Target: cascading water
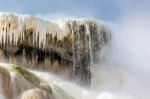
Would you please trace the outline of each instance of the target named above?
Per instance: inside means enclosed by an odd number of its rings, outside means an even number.
[[[15,66],[11,64],[7,64],[1,63],[0,66],[1,73],[6,71],[10,72],[10,76],[11,78],[9,88],[7,91],[10,91],[11,98],[9,96],[8,99],[31,99],[30,98],[30,96],[34,97],[34,94],[36,94],[36,93],[28,93],[24,90],[28,90],[37,87],[44,89],[45,87],[48,91],[49,90],[48,87],[49,85],[52,89],[52,95],[54,95],[55,96],[50,96],[54,99],[91,99],[133,99],[131,98],[127,98],[127,96],[125,95],[117,94],[107,91],[109,92],[106,92],[102,90],[97,91],[92,89],[86,89],[82,87],[81,87],[76,84],[63,80],[59,78],[54,75],[47,72],[40,71],[26,70],[20,68],[22,67],[15,67]],[[20,89],[20,87],[22,91],[11,91],[14,89]],[[41,99],[51,99],[51,98],[38,98]],[[12,80],[17,82],[17,84],[13,83]],[[56,87],[53,86],[58,86],[58,88]],[[4,99],[6,98],[2,98],[0,99]],[[20,85],[21,83],[21,86],[17,86]],[[40,96],[41,95],[37,94],[38,95]],[[35,99],[37,99],[36,98],[32,98]],[[1,93],[3,93],[2,91]],[[29,73],[30,72],[32,73]],[[20,81],[17,81],[18,80]]]
[[[114,63],[109,62],[107,54],[105,54],[108,49],[109,53],[110,31],[105,24],[91,20],[85,19],[75,19],[61,20],[53,22],[48,21],[36,18],[31,16],[14,14],[8,13],[0,13],[0,56],[1,62],[7,62],[7,64],[0,63],[0,86],[2,86],[0,90],[0,99],[30,99],[32,96],[36,99],[40,97],[40,99],[135,99],[130,96],[131,94],[125,92],[122,87],[130,87],[130,84],[135,82],[126,72],[118,69],[112,69],[109,65]],[[123,86],[125,82],[127,86]],[[11,64],[13,64],[19,65],[17,66]]]
[[[53,72],[60,75],[65,75],[67,79],[71,79],[75,80],[79,83],[84,85],[87,84],[87,85],[91,83],[91,73],[90,69],[93,60],[97,60],[97,52],[101,51],[104,46],[107,45],[109,38],[107,35],[109,34],[107,27],[105,25],[92,20],[84,19],[61,20],[55,22],[45,21],[31,16],[14,14],[8,13],[1,13],[0,16],[0,46],[2,54],[1,57],[2,61],[6,61],[9,63],[11,63],[34,69],[40,69]],[[98,29],[103,30],[98,32]],[[101,38],[101,40],[98,39]]]
[[[91,82],[91,73],[90,69],[93,64],[93,60],[96,60],[97,55],[96,55],[98,51],[101,51],[103,46],[107,45],[108,37],[107,27],[104,25],[95,21],[86,19],[59,20],[55,22],[45,21],[31,16],[14,14],[8,13],[0,13],[0,41],[1,61],[16,64],[23,67],[37,70],[37,69],[51,72],[55,74],[63,75],[66,79],[71,79],[79,84],[90,86]],[[10,75],[11,80],[12,84],[19,82],[13,80],[12,76]],[[98,29],[103,29],[103,31],[98,31]],[[21,91],[26,89],[17,89]],[[99,40],[101,35],[102,41]],[[10,94],[9,92],[6,94]]]

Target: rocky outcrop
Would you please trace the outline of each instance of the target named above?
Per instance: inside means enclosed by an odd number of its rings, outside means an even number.
[[[8,98],[9,98],[10,84],[10,80],[11,78],[8,71],[6,69],[2,68],[0,68],[0,81],[1,93]]]
[[[23,68],[10,64],[0,64],[0,77],[1,75],[0,82],[1,80],[0,87],[0,94],[1,94],[7,99],[20,99],[20,95],[21,97],[21,99],[63,99],[74,99],[74,98],[57,85],[53,84],[52,82],[48,82],[37,76],[31,72]],[[36,97],[38,96],[39,98]]]
[[[15,74],[16,73],[11,72],[10,69],[6,68],[8,66],[4,64],[0,64],[0,83],[1,81],[0,85],[0,89],[1,89],[0,93],[7,99],[16,99],[19,94],[24,91],[24,90],[28,88],[21,80],[21,79],[18,78]]]
[[[103,47],[107,45],[110,38],[110,32],[104,24],[97,22],[92,20],[84,19],[61,20],[53,22],[42,20],[31,16],[14,14],[12,13],[1,13],[0,16],[0,57],[2,61],[4,61],[26,67],[26,68],[39,69],[50,71],[56,74],[65,75],[67,79],[74,79],[80,82],[80,81],[84,84],[90,84],[91,77],[90,66],[93,60],[95,61],[99,59],[97,59],[97,53],[103,49]]]
[[[36,89],[31,89],[24,92],[22,95],[20,99],[56,99],[56,98],[46,91],[38,88],[34,88]]]

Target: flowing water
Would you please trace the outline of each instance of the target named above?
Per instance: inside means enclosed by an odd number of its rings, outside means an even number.
[[[9,80],[9,73],[10,75],[10,82],[8,85],[8,90],[3,90],[5,88],[0,88],[0,99],[5,99],[4,91],[11,91],[7,93],[11,95],[17,99],[28,89],[36,87],[45,88],[49,91],[49,86],[50,84],[53,88],[54,94],[63,92],[61,99],[149,99],[150,96],[148,92],[150,88],[148,85],[149,81],[147,75],[135,68],[128,66],[130,64],[123,63],[119,61],[115,61],[118,59],[114,56],[119,54],[115,52],[118,50],[115,43],[114,39],[116,35],[112,33],[112,40],[110,40],[108,46],[107,43],[110,35],[106,34],[110,31],[104,25],[94,21],[85,20],[79,19],[81,20],[75,20],[71,21],[69,20],[54,22],[50,22],[39,20],[30,16],[25,16],[17,15],[17,20],[15,14],[2,14],[1,20],[9,20],[10,23],[13,23],[12,26],[5,22],[1,22],[1,26],[5,26],[1,28],[1,46],[8,50],[9,50],[9,44],[10,42],[16,46],[18,42],[23,44],[24,40],[26,41],[24,36],[24,29],[32,28],[35,33],[35,37],[32,35],[25,44],[39,48],[43,48],[44,50],[49,47],[52,48],[53,43],[51,46],[47,45],[49,42],[45,35],[49,36],[51,34],[45,34],[48,32],[52,33],[52,38],[56,38],[56,45],[58,44],[57,39],[61,41],[63,39],[68,36],[70,31],[72,33],[71,42],[71,46],[66,47],[65,51],[66,50],[70,51],[69,47],[71,47],[73,57],[67,58],[67,54],[64,58],[64,55],[68,53],[64,51],[61,53],[63,58],[71,60],[72,64],[72,71],[71,75],[74,80],[69,80],[63,79],[58,75],[51,71],[45,71],[46,67],[45,66],[43,71],[43,69],[25,69],[29,75],[26,75],[26,72],[17,72],[11,69],[13,68],[12,64],[7,63],[0,63],[0,73],[2,73],[0,85],[4,84],[2,80],[5,80],[6,88],[7,89],[7,80]],[[84,77],[91,80],[91,82],[86,82],[91,84],[87,86],[80,85],[76,82],[77,80],[82,81]],[[81,59],[83,58],[83,53],[88,53],[86,58],[86,62],[82,63]],[[61,49],[53,48],[58,52],[64,50],[60,48]],[[93,48],[97,45],[96,44],[100,44],[96,47],[100,50],[98,51]],[[89,69],[91,74],[88,73],[84,74],[81,73],[89,71]],[[27,63],[32,64],[29,59],[26,63],[27,66]],[[31,76],[29,72],[33,73],[36,76]],[[81,68],[82,64],[86,66],[86,70],[84,66]],[[14,36],[14,32],[19,33]],[[55,84],[58,87],[53,87]],[[12,88],[19,88],[16,90]],[[92,43],[96,41],[98,43]],[[64,65],[62,61],[61,65]],[[34,39],[32,42],[31,38]],[[94,32],[96,34],[93,36]],[[80,47],[79,45],[83,43]],[[39,65],[46,66],[41,64]],[[7,76],[4,78],[3,76]],[[71,98],[64,98],[69,97]]]
[[[34,71],[28,70],[30,71],[37,76],[37,77],[42,78],[49,83],[53,83],[61,88],[70,95],[74,97],[76,99],[127,99],[129,98],[125,98],[122,96],[117,95],[110,93],[112,92],[103,92],[101,88],[101,90],[102,91],[98,90],[97,91],[91,88],[91,91],[90,89],[86,89],[82,87],[77,85],[78,84],[72,83],[74,82],[65,81],[59,78],[52,74],[46,72],[38,71]],[[11,85],[14,86],[13,81],[14,80],[15,82],[15,78],[19,77],[17,75],[13,73],[13,72],[12,70],[11,77]],[[0,65],[3,66],[4,66],[5,69],[6,67],[9,68],[11,67],[11,64],[5,64],[1,63]],[[103,87],[106,85],[102,85]],[[3,99],[2,97],[1,95],[1,99]],[[63,99],[63,97],[61,98]]]

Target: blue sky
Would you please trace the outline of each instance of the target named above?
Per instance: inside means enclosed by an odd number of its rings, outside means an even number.
[[[27,14],[34,15],[42,14],[43,15],[62,15],[77,17],[90,17],[103,20],[115,20],[119,17],[120,13],[120,12],[117,0],[0,0],[0,11],[14,12]]]
[[[135,11],[134,9],[138,10],[142,13],[143,11],[148,10],[145,12],[149,12],[150,10],[147,9],[150,9],[149,4],[150,6],[150,0],[0,0],[0,11],[23,13],[23,14],[38,15],[44,15],[57,17],[64,16],[77,17],[77,18],[81,17],[94,18],[100,20],[115,21],[119,19],[124,13],[126,13],[131,14],[128,12]]]
[[[124,13],[129,13],[130,11],[134,11],[134,9],[139,10],[140,12],[144,12],[142,11],[147,10],[147,14],[150,10],[148,9],[150,9],[149,4],[150,6],[150,0],[0,0],[0,11],[14,12],[27,14],[34,15],[44,15],[60,17],[61,15],[66,16],[77,17],[86,17],[98,19],[100,20],[115,21],[121,17]]]

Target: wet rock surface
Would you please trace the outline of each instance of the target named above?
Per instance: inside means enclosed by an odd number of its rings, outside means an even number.
[[[2,68],[0,70],[0,81],[1,93],[8,98],[10,97],[9,90],[10,92],[10,82],[11,78],[8,71]]]
[[[48,71],[60,75],[65,75],[67,79],[74,79],[78,82],[83,84],[83,85],[91,83],[91,77],[90,66],[93,60],[96,61],[98,56],[97,57],[97,53],[102,50],[104,46],[106,46],[110,38],[109,31],[106,26],[102,24],[92,20],[84,19],[62,20],[54,22],[46,21],[31,16],[6,13],[2,13],[0,16],[0,57],[2,61],[19,65],[27,68],[38,69]]]
[[[53,95],[44,90],[37,88],[33,89],[31,89],[24,92],[21,97],[20,99],[56,99]]]
[[[62,96],[65,99],[74,99],[74,97],[73,97],[61,88],[59,85],[55,84],[52,82],[45,81],[45,80],[39,77],[35,74],[24,68],[16,66],[16,65],[11,64],[7,64],[1,63],[0,66],[0,77],[1,75],[0,82],[0,94],[2,94],[5,99],[20,99],[21,96],[24,99],[28,98],[39,99],[58,99],[62,99]],[[38,97],[40,98],[37,98]]]

